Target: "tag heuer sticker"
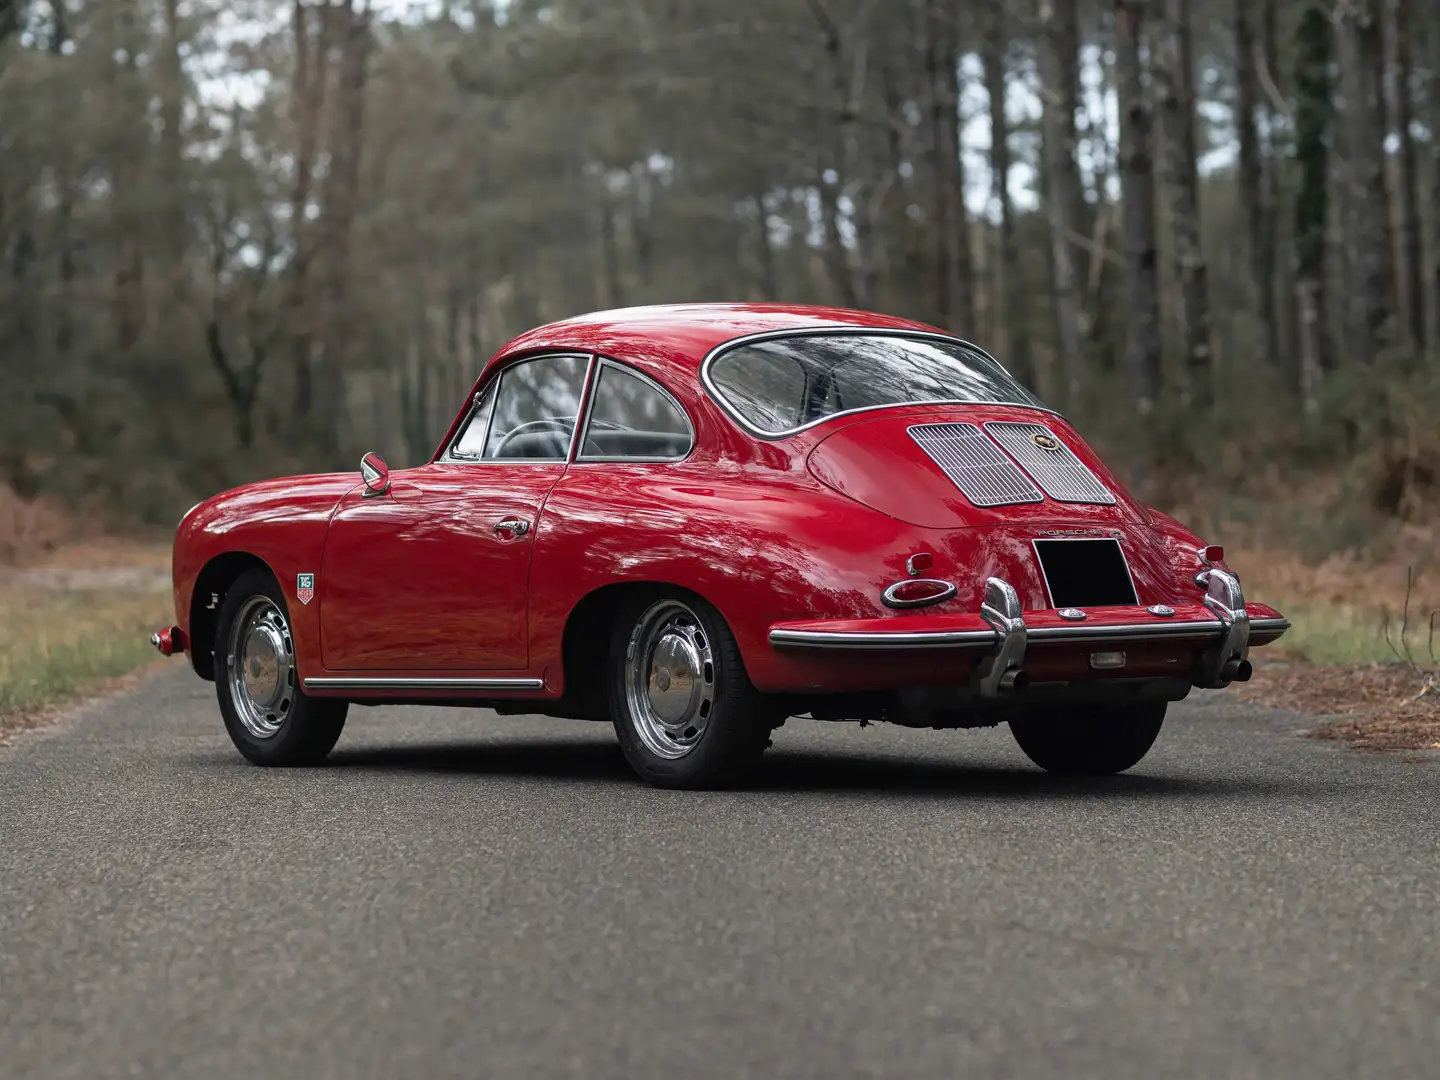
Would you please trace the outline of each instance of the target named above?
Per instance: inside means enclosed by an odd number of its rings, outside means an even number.
[[[308,605],[314,597],[314,587],[315,577],[313,573],[299,573],[297,577],[296,596],[302,605]]]

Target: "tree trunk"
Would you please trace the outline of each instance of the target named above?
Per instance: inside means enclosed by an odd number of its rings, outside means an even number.
[[[599,195],[602,256],[608,306],[618,308],[625,306],[625,295],[621,271],[617,226],[609,194],[602,185]]]
[[[331,41],[331,23],[328,8],[317,11],[317,20],[312,20],[305,0],[295,0],[292,15],[295,56],[290,99],[290,117],[295,143],[290,201],[291,258],[286,308],[291,337],[292,362],[294,370],[293,414],[298,423],[307,424],[313,400],[312,347],[315,329],[310,301],[309,272],[315,253],[315,228],[309,218],[311,190],[319,141],[320,118],[328,88]],[[311,22],[319,21],[318,32],[312,31]]]
[[[1261,364],[1276,365],[1280,362],[1276,321],[1273,203],[1267,204],[1274,167],[1266,168],[1257,121],[1260,111],[1260,95],[1257,60],[1260,56],[1254,22],[1256,14],[1252,0],[1234,0],[1234,24],[1237,88],[1236,114],[1239,143],[1238,192],[1242,213],[1250,290],[1255,299],[1257,331],[1255,357]],[[1274,0],[1262,0],[1261,25],[1273,18]]]
[[[179,0],[164,0],[164,35],[159,57],[161,92],[160,96],[163,211],[162,236],[163,250],[172,286],[178,288],[183,285],[183,263],[186,247],[186,207],[183,166],[182,122],[185,96],[180,50]]]
[[[1401,230],[1404,274],[1402,280],[1402,305],[1412,343],[1417,351],[1423,351],[1426,343],[1423,224],[1420,211],[1417,151],[1412,129],[1414,114],[1412,90],[1411,34],[1413,30],[1410,0],[1393,0],[1395,59],[1395,114],[1400,153],[1400,200],[1402,215]]]
[[[1333,121],[1331,70],[1333,50],[1332,28],[1327,12],[1312,3],[1304,9],[1297,29],[1295,47],[1295,158],[1299,173],[1294,208],[1295,277],[1301,337],[1300,391],[1307,411],[1314,411],[1318,404],[1314,395],[1323,372],[1334,367],[1334,353],[1321,321],[1326,310],[1327,274],[1327,231],[1329,219],[1329,143]]]
[[[966,81],[961,69],[958,35],[954,15],[937,0],[936,6],[944,12],[941,22],[944,46],[942,52],[945,80],[943,86],[944,109],[947,120],[945,132],[945,152],[951,178],[948,189],[954,231],[951,248],[954,261],[951,281],[954,288],[951,309],[961,333],[975,333],[978,316],[976,277],[969,217],[965,196],[967,180],[959,128],[959,103],[966,91]]]
[[[1160,392],[1161,348],[1158,288],[1156,224],[1152,142],[1152,113],[1147,91],[1143,55],[1145,0],[1115,0],[1123,196],[1123,227],[1127,261],[1130,320],[1126,354],[1139,414],[1144,417],[1152,413]]]
[[[1017,291],[1019,279],[1018,252],[1015,241],[1014,210],[1009,184],[1011,161],[1009,142],[1010,131],[1006,110],[1007,87],[1006,63],[1009,41],[1007,12],[999,5],[994,5],[984,45],[983,58],[989,108],[991,142],[990,161],[992,180],[992,197],[999,211],[999,251],[994,273],[994,334],[998,348],[1004,349],[1006,363],[1023,382],[1033,383],[1025,332],[1026,322]]]
[[[955,261],[953,256],[954,226],[951,217],[952,202],[950,195],[953,173],[946,153],[952,142],[945,134],[955,126],[947,121],[946,107],[948,79],[944,71],[945,51],[940,40],[938,6],[925,1],[923,23],[923,46],[929,126],[929,151],[932,188],[930,235],[933,243],[934,303],[937,324],[948,327],[959,313],[953,309]]]
[[[1428,332],[1432,362],[1440,367],[1440,137],[1436,137],[1440,130],[1440,15],[1436,15],[1432,8],[1431,16],[1426,22],[1427,52],[1429,68],[1428,91],[1428,125],[1430,132],[1431,184],[1428,202],[1431,208],[1430,283],[1429,302],[1430,320]]]
[[[1195,128],[1194,58],[1189,0],[1167,0],[1164,30],[1165,46],[1158,52],[1164,61],[1157,66],[1166,177],[1170,206],[1174,269],[1179,286],[1179,319],[1190,398],[1202,408],[1208,407],[1212,394],[1213,371],[1207,268],[1201,247],[1198,196],[1198,167]]]
[[[1074,114],[1077,54],[1071,46],[1076,39],[1076,0],[1039,0],[1037,12],[1041,32],[1040,57],[1045,195],[1050,231],[1050,261],[1061,370],[1059,382],[1064,385],[1066,405],[1074,408],[1088,384],[1088,366],[1084,346],[1087,330],[1079,295],[1079,269],[1071,237],[1076,234],[1080,223],[1074,216],[1075,208],[1082,198],[1080,177],[1075,155],[1076,141]]]
[[[337,15],[343,12],[341,57],[330,145],[330,160],[323,191],[324,209],[320,224],[327,270],[323,299],[323,353],[319,374],[327,405],[318,415],[322,422],[318,432],[323,450],[332,451],[338,448],[344,393],[343,373],[351,366],[350,352],[353,340],[353,315],[349,308],[352,230],[358,204],[361,159],[364,142],[365,104],[371,36],[371,17],[368,11],[356,11],[351,0],[343,8],[331,9]]]
[[[1350,206],[1353,231],[1348,244],[1356,271],[1355,336],[1361,362],[1373,364],[1381,347],[1385,329],[1392,316],[1392,280],[1385,177],[1385,127],[1381,81],[1383,58],[1379,5],[1380,0],[1349,0],[1339,9],[1340,55],[1350,162]]]
[[[756,241],[761,299],[769,301],[779,300],[778,274],[774,249],[770,237],[769,214],[762,191],[758,191],[754,197],[757,209],[756,224]]]

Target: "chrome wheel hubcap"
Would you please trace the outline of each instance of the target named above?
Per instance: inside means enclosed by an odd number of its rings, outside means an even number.
[[[268,596],[251,597],[242,607],[231,630],[227,658],[227,666],[231,698],[242,726],[256,739],[269,739],[279,731],[293,707],[295,696],[295,673],[293,639],[283,613]]]
[[[685,756],[699,743],[708,725],[714,702],[715,678],[713,658],[708,638],[693,611],[680,601],[666,600],[652,605],[639,619],[628,645],[625,676],[627,702],[637,733],[647,749],[658,756],[672,760]]]

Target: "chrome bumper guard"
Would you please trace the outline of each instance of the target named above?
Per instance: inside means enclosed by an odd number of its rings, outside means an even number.
[[[1250,618],[1239,581],[1230,573],[1213,568],[1209,573],[1203,603],[1216,618],[1182,619],[1167,617],[1109,625],[1078,622],[1068,625],[1027,626],[1016,590],[1000,577],[988,578],[979,614],[989,629],[965,629],[916,632],[773,628],[768,635],[772,647],[822,650],[909,651],[919,649],[984,648],[986,653],[976,666],[972,683],[978,696],[993,697],[1024,689],[1030,681],[1024,666],[1029,645],[1072,644],[1118,645],[1128,642],[1191,641],[1208,645],[1191,677],[1193,686],[1218,689],[1250,678],[1252,670],[1247,657],[1252,630],[1268,642],[1290,628],[1287,619],[1273,616]]]
[[[1224,628],[1220,641],[1204,654],[1195,678],[1195,685],[1202,688],[1223,688],[1233,681],[1248,681],[1253,671],[1247,657],[1250,632],[1250,621],[1241,587],[1237,578],[1227,572],[1211,568],[1204,604],[1219,617]]]
[[[1212,638],[1215,634],[1214,623],[1192,621],[1101,626],[1027,628],[1016,590],[1001,578],[988,578],[980,614],[994,629],[997,643],[977,667],[973,682],[981,697],[994,697],[1006,692],[1022,690],[1030,681],[1023,667],[1029,641],[1102,642],[1164,638]],[[1248,681],[1253,670],[1247,658],[1250,622],[1239,580],[1223,570],[1211,570],[1204,603],[1221,620],[1220,640],[1204,653],[1192,680],[1200,688],[1223,688],[1235,681]]]

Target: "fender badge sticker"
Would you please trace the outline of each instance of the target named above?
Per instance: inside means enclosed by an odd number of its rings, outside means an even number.
[[[308,605],[314,597],[315,574],[311,573],[301,573],[297,575],[296,596],[302,605]]]

